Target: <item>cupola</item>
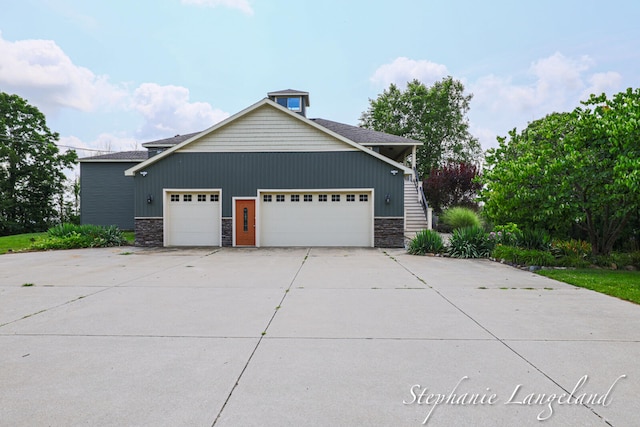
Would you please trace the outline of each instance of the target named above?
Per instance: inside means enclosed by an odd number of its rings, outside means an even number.
[[[269,92],[267,95],[269,99],[290,110],[306,117],[306,108],[310,106],[309,99],[309,94],[310,93],[291,89],[281,90],[282,91]]]

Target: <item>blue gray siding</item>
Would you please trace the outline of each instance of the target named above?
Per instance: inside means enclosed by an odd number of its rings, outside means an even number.
[[[394,176],[391,172],[394,168],[386,162],[359,151],[336,152],[310,152],[230,153],[175,153],[145,168],[146,176],[138,172],[134,178],[136,192],[134,204],[136,217],[159,217],[163,215],[162,204],[163,188],[222,188],[223,217],[230,217],[232,213],[232,196],[256,196],[256,189],[316,189],[349,188],[375,188],[375,217],[402,217],[404,213],[404,191],[402,170]],[[391,203],[385,204],[385,194],[390,194]],[[153,203],[147,204],[148,194],[153,196]]]
[[[80,219],[82,224],[109,225],[115,225],[124,230],[134,230],[134,183],[132,178],[124,175],[125,170],[134,166],[134,162],[80,162],[80,196],[81,210]]]

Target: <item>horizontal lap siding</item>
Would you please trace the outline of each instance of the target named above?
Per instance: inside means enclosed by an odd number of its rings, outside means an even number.
[[[314,152],[240,153],[176,153],[148,167],[145,178],[138,173],[135,177],[136,188],[135,215],[139,217],[162,217],[162,188],[223,188],[222,217],[232,217],[231,197],[256,196],[257,189],[304,189],[373,188],[375,193],[375,217],[400,217],[404,216],[403,195],[403,176],[401,170],[395,175],[391,174],[392,166],[361,151],[349,152]],[[149,194],[154,195],[154,202],[148,205],[145,198]],[[391,201],[388,205],[384,199],[386,194],[390,195]]]
[[[178,150],[183,153],[192,152],[276,152],[325,151],[357,151],[357,149],[325,133],[306,123],[295,120],[271,106],[266,105],[242,117],[240,121],[233,123],[221,128]]]

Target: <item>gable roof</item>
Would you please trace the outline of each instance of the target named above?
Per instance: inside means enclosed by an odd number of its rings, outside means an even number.
[[[298,120],[360,151],[364,152],[385,162],[391,165],[395,168],[403,170],[404,174],[412,174],[411,169],[359,144],[350,139],[319,124],[285,108],[267,98],[265,98],[260,101],[207,129],[201,132],[193,134],[185,135],[186,139],[181,142],[176,144],[159,154],[150,158],[143,162],[125,171],[125,175],[130,176],[134,176],[136,172],[170,155],[174,152],[211,133],[230,124],[248,114],[261,107],[266,106],[279,110],[282,113],[287,115],[294,120]]]
[[[89,157],[79,159],[80,162],[141,162],[148,159],[149,152],[146,150],[142,151],[131,151],[117,152],[100,155]]]
[[[143,143],[142,146],[146,148],[165,147],[170,147],[193,137],[197,135],[202,132],[196,132],[183,135],[175,135],[174,137],[166,138],[159,140],[151,141]]]
[[[423,145],[423,142],[395,135],[389,134],[360,127],[337,122],[320,118],[315,118],[311,120],[322,126],[351,140],[363,145],[395,145],[414,146]]]

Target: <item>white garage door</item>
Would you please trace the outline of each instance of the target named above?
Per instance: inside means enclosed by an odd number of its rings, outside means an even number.
[[[221,246],[221,207],[219,191],[175,191],[166,191],[165,197],[164,246]]]
[[[373,190],[360,190],[342,191],[333,191],[259,192],[260,246],[350,246],[373,247]]]

